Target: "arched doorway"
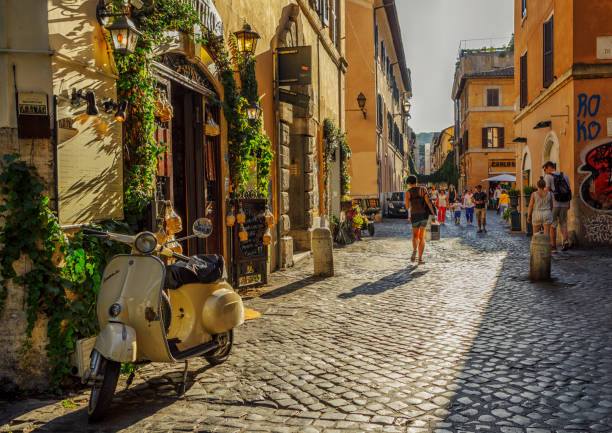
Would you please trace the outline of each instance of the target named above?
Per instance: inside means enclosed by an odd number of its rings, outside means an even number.
[[[154,64],[157,75],[157,87],[158,101],[166,101],[171,106],[172,114],[169,118],[156,118],[157,128],[155,135],[157,141],[164,143],[166,150],[158,166],[158,202],[170,200],[176,213],[182,218],[183,230],[176,235],[181,237],[190,234],[193,222],[198,218],[207,217],[213,221],[213,233],[205,240],[196,238],[183,242],[183,250],[186,255],[203,254],[223,254],[222,202],[220,157],[221,153],[220,144],[220,107],[214,102],[220,99],[216,89],[203,70],[180,53],[167,53],[160,56]]]
[[[530,152],[527,146],[523,151],[522,165],[521,168],[522,172],[523,186],[528,186],[532,184],[532,164]]]
[[[551,161],[559,167],[559,142],[557,137],[554,131],[550,131],[547,135],[544,142],[542,158],[542,163],[549,161]]]

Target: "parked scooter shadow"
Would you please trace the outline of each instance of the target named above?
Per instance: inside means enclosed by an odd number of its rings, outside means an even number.
[[[120,391],[115,394],[110,410],[114,416],[95,424],[87,424],[88,415],[86,406],[81,409],[53,419],[51,422],[40,426],[31,432],[68,431],[77,431],[74,426],[78,426],[78,432],[98,432],[113,433],[128,428],[153,415],[178,401],[190,399],[188,395],[190,390],[194,384],[197,376],[214,367],[210,365],[204,365],[197,370],[189,371],[185,391],[186,396],[179,396],[178,392],[181,384],[171,378],[182,373],[180,368],[157,377],[156,384],[146,381],[151,386],[147,391],[138,388],[139,384],[133,385],[126,389],[122,386]],[[154,387],[168,384],[172,384],[174,389],[161,395],[155,391]],[[147,404],[142,404],[142,400],[147,398],[149,392],[151,397]],[[203,415],[206,416],[206,406],[203,406]]]

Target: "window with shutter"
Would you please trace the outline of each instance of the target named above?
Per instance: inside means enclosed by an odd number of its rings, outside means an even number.
[[[487,106],[499,106],[499,89],[487,89]]]
[[[330,20],[330,5],[329,0],[322,0],[323,4],[322,17],[322,22],[324,26],[329,26]]]
[[[554,65],[553,40],[554,36],[553,27],[553,17],[551,17],[549,21],[545,22],[543,26],[543,87],[548,88],[554,80]]]
[[[527,12],[527,0],[521,0],[521,17],[523,18],[526,16]]]
[[[488,144],[488,132],[489,128],[482,128],[482,148],[486,148],[489,147]]]
[[[380,94],[378,94],[377,97],[377,114],[378,126],[381,130],[383,127],[383,115],[382,98]]]
[[[487,128],[482,128],[482,148],[504,148],[504,127],[489,127]]]
[[[378,27],[376,24],[374,29],[375,43],[375,57],[378,57],[379,50],[378,45]]]
[[[520,109],[524,108],[528,103],[528,82],[527,53],[520,57]]]

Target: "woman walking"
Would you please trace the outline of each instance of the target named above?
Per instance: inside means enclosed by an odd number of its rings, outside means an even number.
[[[528,209],[528,217],[527,222],[532,221],[534,232],[541,227],[546,235],[549,233],[550,227],[553,221],[552,211],[553,207],[552,193],[545,190],[546,186],[545,180],[541,176],[536,185],[538,190],[532,193]]]
[[[508,194],[507,194],[506,190],[503,190],[500,195],[500,197],[498,207],[499,212],[502,216],[502,219],[505,212],[508,208],[510,203],[510,199]]]
[[[473,225],[474,212],[475,208],[475,204],[471,188],[470,187],[463,197],[463,206],[465,210],[467,225]]]
[[[449,185],[448,198],[449,205],[451,205],[454,203],[455,203],[457,197],[457,193],[453,184]]]
[[[445,219],[446,211],[449,205],[448,200],[448,196],[447,192],[443,189],[440,189],[440,192],[438,194],[438,220],[441,224],[445,224]]]
[[[412,236],[413,250],[411,260],[413,263],[415,261],[418,253],[418,264],[423,264],[422,256],[425,248],[425,237],[427,224],[429,215],[435,215],[430,199],[425,188],[417,186],[417,178],[413,174],[407,177],[408,189],[405,194],[405,204],[410,216],[409,220],[412,224]]]

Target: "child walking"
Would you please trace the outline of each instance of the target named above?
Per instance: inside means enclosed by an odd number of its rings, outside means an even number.
[[[455,202],[453,203],[452,208],[454,212],[454,220],[456,225],[460,224],[461,215],[461,211],[462,207],[463,207],[459,198],[456,198]]]

